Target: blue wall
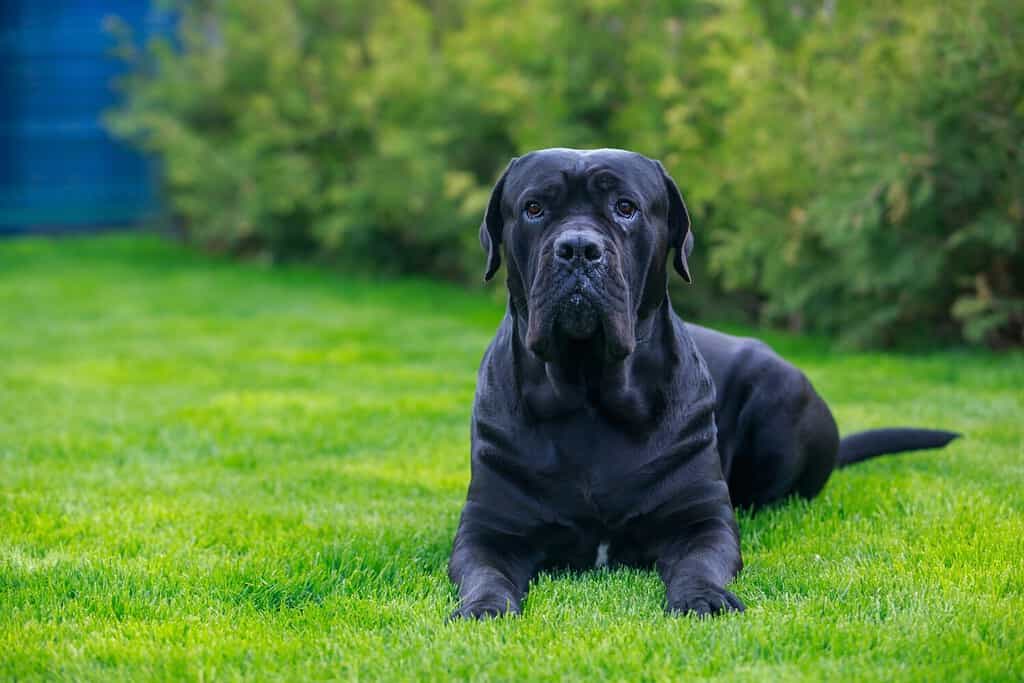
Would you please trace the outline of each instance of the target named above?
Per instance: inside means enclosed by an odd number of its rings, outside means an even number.
[[[110,137],[100,124],[101,113],[116,104],[117,96],[111,82],[125,67],[109,53],[115,41],[103,28],[104,18],[115,14],[132,27],[137,39],[168,30],[170,19],[143,0],[0,0],[0,233],[73,230],[131,223],[153,216],[159,209],[155,164]]]

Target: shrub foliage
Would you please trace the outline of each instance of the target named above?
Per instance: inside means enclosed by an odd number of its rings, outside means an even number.
[[[317,257],[355,267],[473,280],[482,270],[475,233],[491,184],[510,156],[544,146],[630,147],[663,160],[683,188],[695,220],[705,281],[695,301],[709,307],[731,302],[762,318],[834,334],[855,344],[887,344],[925,336],[997,344],[1024,343],[1024,4],[1016,0],[971,0],[841,3],[834,0],[701,1],[549,0],[372,0],[207,1],[181,3],[178,36],[139,48],[121,31],[121,52],[134,63],[123,107],[108,116],[112,129],[163,158],[168,200],[194,240],[212,248],[285,257]]]

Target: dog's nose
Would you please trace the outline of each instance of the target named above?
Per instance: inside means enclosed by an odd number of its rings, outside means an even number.
[[[584,262],[591,263],[599,262],[603,256],[603,249],[597,236],[583,231],[567,231],[559,236],[554,243],[554,252],[558,260],[579,264]]]

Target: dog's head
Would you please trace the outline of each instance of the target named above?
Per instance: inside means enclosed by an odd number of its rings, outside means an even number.
[[[504,244],[509,270],[508,284],[515,312],[527,318],[526,343],[531,351],[546,361],[587,349],[600,352],[606,360],[622,360],[636,347],[637,322],[651,314],[664,300],[667,284],[666,261],[669,250],[675,250],[674,267],[686,281],[690,281],[687,259],[692,245],[689,217],[678,188],[659,162],[629,151],[606,149],[589,151],[557,148],[533,152],[512,161],[493,190],[479,236],[489,259],[485,279],[490,279],[501,264],[500,246]]]

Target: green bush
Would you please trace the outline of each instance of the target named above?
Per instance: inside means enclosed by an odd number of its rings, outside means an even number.
[[[968,0],[943,3],[881,3],[846,7],[847,13],[800,25],[790,35],[794,43],[727,41],[727,61],[745,66],[740,98],[723,120],[723,144],[715,151],[728,175],[718,202],[723,211],[713,259],[727,286],[752,288],[766,295],[765,315],[789,318],[862,345],[925,336],[1020,344],[1024,341],[1024,73],[1024,3]],[[763,17],[746,10],[747,32],[767,35]]]
[[[875,3],[716,0],[681,2],[459,0],[418,4],[409,0],[289,0],[271,3],[215,0],[181,3],[177,47],[158,41],[139,51],[124,34],[121,49],[135,66],[124,106],[109,116],[110,127],[163,159],[168,199],[192,239],[211,248],[283,258],[320,258],[352,267],[474,280],[483,268],[475,233],[491,184],[510,156],[542,146],[620,146],[661,158],[680,183],[694,216],[699,248],[698,286],[677,299],[703,316],[720,317],[727,308],[836,334],[853,343],[890,343],[925,334],[998,343],[1024,342],[1022,156],[1024,93],[1022,9],[1012,0]]]

